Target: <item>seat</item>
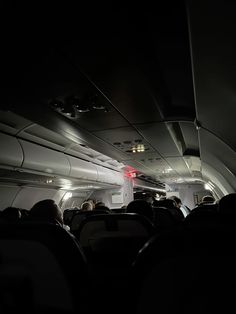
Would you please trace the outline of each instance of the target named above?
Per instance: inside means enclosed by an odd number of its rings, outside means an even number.
[[[92,215],[109,214],[110,212],[106,210],[96,209],[97,210],[81,211],[77,211],[73,216],[70,223],[70,230],[73,234],[74,233],[79,229],[81,223],[85,218],[90,216]]]
[[[9,224],[1,223],[0,228],[0,307],[3,313],[15,313],[21,310],[27,313],[72,313],[76,311],[80,311],[85,314],[87,310],[88,282],[88,276],[86,260],[82,251],[74,237],[61,227],[53,224],[23,222],[25,223]]]
[[[103,305],[112,303],[112,313],[121,313],[126,307],[130,292],[129,287],[129,278],[132,264],[139,250],[156,231],[149,219],[141,215],[129,213],[118,214],[110,213],[109,215],[105,214],[97,215],[91,215],[82,221],[79,228],[75,233],[84,250],[87,257],[89,266],[93,299],[95,308],[94,311],[106,313],[111,313],[111,308]]]
[[[133,313],[146,314],[157,312],[161,314],[174,313],[198,313],[209,314],[219,312],[233,312],[236,310],[235,299],[235,290],[236,272],[235,268],[236,258],[235,242],[236,230],[227,226],[221,224],[216,226],[205,227],[197,229],[184,228],[160,235],[148,241],[143,249],[139,253],[136,260],[133,265],[133,282],[131,291],[135,291],[131,297],[130,307]]]
[[[82,221],[78,229],[74,233],[84,250],[89,254],[96,255],[100,254],[104,256],[106,255],[106,262],[111,259],[115,262],[121,262],[122,259],[128,260],[130,258],[131,260],[138,251],[144,244],[156,231],[154,225],[144,216],[138,214],[126,213],[116,214],[110,213],[112,214],[91,215]]]
[[[172,214],[175,218],[177,220],[180,222],[183,221],[184,217],[184,215],[181,210],[180,208],[176,207],[175,202],[173,199],[165,199],[161,200],[155,200],[153,203],[153,207],[158,207],[167,208]]]
[[[158,229],[160,232],[170,230],[179,224],[179,220],[177,220],[170,210],[167,209],[169,208],[161,207],[153,207],[154,217],[154,224]]]
[[[220,219],[218,211],[218,204],[203,204],[205,205],[198,206],[193,209],[185,218],[184,221],[184,225],[193,228],[203,227],[203,226],[207,227],[213,224],[218,224]]]

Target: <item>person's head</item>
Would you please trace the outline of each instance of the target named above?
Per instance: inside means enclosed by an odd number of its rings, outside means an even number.
[[[222,197],[219,201],[219,210],[220,214],[225,214],[236,215],[236,193],[231,193]]]
[[[62,213],[58,206],[57,205],[54,200],[50,199],[45,199],[34,204],[29,213],[29,217],[40,221],[58,223],[63,226],[63,218]]]
[[[88,202],[91,204],[93,210],[95,207],[95,202],[96,204],[95,200],[91,199],[88,199],[84,201],[85,202],[83,203]]]
[[[18,221],[21,217],[21,212],[19,208],[13,207],[8,207],[4,209],[1,213],[1,218],[5,220],[6,221],[12,221],[10,222]]]
[[[153,220],[153,216],[154,216],[152,207],[150,203],[149,203],[145,200],[139,199],[137,199],[132,201],[127,205],[126,212],[129,213],[136,213],[147,217],[148,219]]]
[[[100,209],[106,207],[105,203],[101,201],[99,201],[95,204],[95,208],[93,209]]]
[[[172,209],[172,208],[176,208],[178,207],[176,201],[173,199],[169,198],[165,198],[165,199],[156,200],[153,202],[153,206],[156,207],[164,207]]]
[[[89,211],[93,210],[93,205],[90,201],[86,201],[82,203],[80,209],[83,211]]]
[[[182,203],[181,199],[174,195],[169,198],[173,200],[176,202],[176,205],[179,209],[181,207]]]
[[[200,205],[208,204],[212,204],[215,203],[215,200],[213,196],[209,195],[204,195],[206,196],[203,196],[201,200]]]

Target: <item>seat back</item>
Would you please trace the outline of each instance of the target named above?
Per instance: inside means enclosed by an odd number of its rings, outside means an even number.
[[[234,312],[236,308],[234,299],[235,291],[236,272],[235,268],[236,258],[235,242],[236,230],[227,226],[220,225],[207,228],[191,229],[187,228],[157,237],[148,242],[143,250],[139,253],[134,265],[133,288],[134,294],[131,306],[135,313],[143,313],[147,314],[157,312],[162,314],[173,313],[201,313],[208,314],[218,312]]]
[[[184,225],[188,226],[189,227],[203,227],[203,226],[207,227],[213,224],[217,224],[219,219],[218,206],[218,204],[205,204],[200,206],[196,207],[185,217],[184,221]]]
[[[154,217],[154,222],[155,226],[160,230],[158,231],[164,231],[169,230],[175,227],[179,222],[172,213],[171,211],[164,207],[153,207]]]
[[[124,262],[130,262],[144,244],[156,231],[152,223],[144,216],[136,214],[122,213],[124,214],[94,215],[90,216],[83,220],[78,230],[74,233],[77,238],[84,249],[89,254],[102,256],[102,259],[107,263],[112,260],[115,263]]]
[[[104,214],[109,214],[110,212],[106,210],[102,210],[96,209],[97,210],[81,211],[76,212],[72,218],[70,226],[70,229],[72,233],[76,233],[80,226],[81,222],[85,219],[90,216]]]
[[[0,254],[1,258],[0,265],[0,300],[1,308],[7,312],[15,312],[21,310],[32,312],[37,311],[41,312],[54,311],[70,311],[77,310],[86,311],[87,306],[86,302],[87,294],[87,267],[85,258],[81,249],[74,238],[65,230],[62,227],[51,224],[32,223],[4,224],[0,224]]]

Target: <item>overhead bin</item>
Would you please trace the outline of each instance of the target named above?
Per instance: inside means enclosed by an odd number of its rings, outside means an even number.
[[[122,185],[124,182],[123,174],[120,172],[109,169],[106,168],[98,165],[96,165],[98,173],[98,177],[97,181],[100,182],[112,184],[118,185]]]
[[[68,160],[66,156],[62,153],[44,147],[39,145],[35,144],[22,140],[20,140],[24,153],[24,160],[22,168],[31,169],[35,171],[45,172],[51,174],[66,176],[69,176],[70,172],[70,165]]]
[[[24,169],[46,173],[57,176],[68,177],[85,180],[103,183],[107,184],[120,185],[124,183],[123,173],[98,165],[88,161],[77,158],[31,142],[1,133],[0,134],[1,148],[0,161],[0,165],[4,165]]]
[[[0,133],[1,152],[0,155],[0,164],[3,165],[11,166],[16,167],[20,167],[23,161],[23,152],[21,146],[16,138],[13,137],[2,133]]]
[[[87,180],[92,180],[97,181],[97,177],[98,177],[96,165],[95,165],[90,162],[79,159],[71,156],[67,156],[68,159],[70,164],[71,168],[69,176],[71,177],[84,179]]]

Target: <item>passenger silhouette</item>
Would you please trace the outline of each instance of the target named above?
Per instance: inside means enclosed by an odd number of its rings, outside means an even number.
[[[185,218],[190,212],[190,210],[186,205],[185,206],[182,202],[180,198],[174,195],[168,198],[171,199],[175,201],[176,203],[177,208],[179,208],[182,212]]]
[[[45,199],[34,204],[29,213],[29,218],[35,220],[43,222],[55,223],[56,224],[63,226],[63,216],[61,211],[55,201],[51,199]]]
[[[184,219],[184,215],[180,208],[177,205],[176,201],[172,199],[168,198],[165,199],[157,200],[154,201],[153,206],[156,207],[164,207],[168,209],[170,211],[177,221],[182,221]]]
[[[129,213],[136,213],[142,215],[146,217],[153,222],[154,214],[151,204],[149,203],[145,200],[139,199],[137,199],[132,201],[127,205],[126,212]]]
[[[203,204],[211,204],[215,203],[215,200],[213,196],[209,195],[205,195],[202,199],[200,204],[202,205]]]
[[[230,216],[228,215],[236,217],[236,193],[231,193],[222,197],[219,201],[219,211],[220,215],[225,215]]]
[[[176,196],[172,196],[168,198],[171,199],[175,201],[176,203],[176,205],[179,209],[181,207],[182,203],[181,199]]]
[[[90,201],[86,201],[82,203],[80,208],[82,212],[83,211],[92,211],[93,209],[93,205]]]
[[[1,213],[1,216],[0,217],[5,221],[10,222],[14,222],[20,220],[21,216],[21,212],[19,208],[13,207],[9,207],[5,208]]]

